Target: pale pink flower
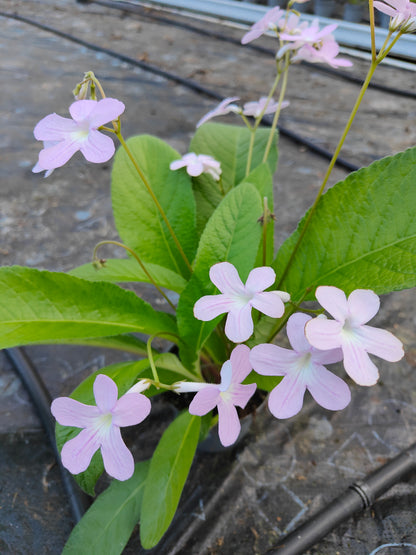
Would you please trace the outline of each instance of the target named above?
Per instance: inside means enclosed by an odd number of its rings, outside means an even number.
[[[45,170],[50,171],[63,165],[79,150],[89,162],[100,163],[108,161],[113,155],[115,151],[113,140],[109,137],[99,132],[98,128],[109,122],[117,119],[125,109],[124,104],[116,99],[106,98],[99,101],[89,100],[78,100],[68,108],[72,119],[62,117],[54,113],[47,116],[38,123],[34,130],[35,138],[44,142],[44,149],[40,151],[38,161],[32,170],[36,173]]]
[[[345,370],[354,381],[360,385],[372,386],[377,382],[379,375],[378,369],[371,360],[368,353],[372,354],[391,362],[399,361],[404,355],[402,343],[391,333],[385,330],[365,325],[378,312],[380,304],[379,298],[372,290],[358,289],[353,291],[347,299],[343,291],[333,286],[319,286],[316,291],[316,298],[326,311],[336,319],[315,318],[307,323],[305,329],[306,337],[312,345],[319,349],[326,350],[341,347],[343,352]]]
[[[339,53],[339,44],[330,36],[323,38],[318,45],[314,46],[315,45],[306,44],[299,49],[293,59],[293,61],[306,61],[312,63],[326,63],[332,67],[336,68],[339,67],[348,67],[352,66],[352,62],[344,58],[337,57]]]
[[[204,116],[200,119],[196,125],[197,128],[210,119],[217,116],[226,115],[231,112],[235,113],[239,113],[241,110],[238,105],[234,104],[234,102],[238,101],[240,97],[229,97],[221,101],[219,105]]]
[[[242,37],[241,42],[242,44],[246,44],[258,38],[269,30],[277,30],[277,24],[284,14],[286,13],[277,6],[266,12],[264,16],[252,26],[248,32]]]
[[[262,114],[264,109],[264,115],[271,114],[275,113],[277,109],[279,104],[272,99],[267,103],[268,97],[264,96],[258,101],[254,101],[245,103],[243,107],[243,114],[246,116],[252,116],[258,118]],[[291,104],[287,101],[283,101],[281,105],[281,110]]]
[[[222,445],[226,447],[232,445],[238,438],[241,428],[236,406],[243,409],[256,390],[256,384],[244,384],[240,383],[248,376],[252,369],[249,359],[250,349],[244,345],[238,345],[233,350],[230,357],[223,365],[221,371],[221,384],[180,382],[174,390],[179,393],[184,392],[197,391],[189,407],[189,412],[194,415],[202,416],[217,407],[218,411],[218,419],[219,437]]]
[[[212,156],[202,154],[198,155],[192,152],[184,155],[181,159],[173,161],[170,165],[170,170],[176,170],[185,167],[188,174],[193,177],[197,177],[203,173],[208,173],[217,181],[219,180],[222,172],[220,166],[220,162],[216,161]]]
[[[275,280],[275,271],[269,267],[261,267],[253,269],[249,274],[245,286],[242,282],[235,267],[230,262],[221,262],[212,266],[209,273],[212,283],[220,290],[221,294],[204,296],[195,303],[194,314],[197,319],[205,321],[211,320],[223,313],[228,313],[225,328],[225,333],[230,340],[237,343],[246,341],[253,334],[252,307],[271,317],[278,318],[284,314],[284,303],[290,299],[290,294],[279,291],[263,291],[268,287],[272,286]]]
[[[296,42],[300,44],[316,44],[325,37],[329,35],[337,28],[338,24],[331,24],[320,29],[318,19],[314,19],[310,25],[301,24],[298,28],[294,26],[295,21],[293,18],[293,24],[281,32],[279,40],[286,41]]]
[[[272,344],[261,344],[254,347],[250,354],[250,361],[255,371],[260,374],[274,376],[284,376],[282,381],[271,391],[268,402],[269,408],[273,415],[278,418],[289,418],[298,413],[302,408],[305,391],[309,390],[315,401],[323,407],[330,410],[341,410],[347,406],[351,398],[350,391],[346,383],[340,378],[322,366],[342,360],[342,351],[338,349],[327,351],[322,351],[312,347],[305,337],[305,325],[312,317],[302,313],[295,313],[289,318],[287,326],[287,334],[293,350],[286,349]]]
[[[375,0],[373,3],[374,7],[380,11],[388,15],[392,18],[389,26],[392,31],[396,31],[400,28],[403,32],[409,33],[416,30],[416,4],[408,0],[387,0],[381,1]]]
[[[143,421],[149,414],[151,407],[150,400],[139,392],[149,387],[147,382],[135,386],[125,394],[117,400],[118,392],[117,386],[111,378],[103,374],[99,374],[95,379],[93,387],[94,395],[97,406],[86,405],[68,397],[61,397],[54,400],[51,406],[51,413],[61,425],[82,428],[81,432],[74,438],[65,443],[61,452],[62,464],[73,474],[77,474],[87,469],[95,452],[100,448],[103,459],[105,469],[109,475],[119,480],[126,480],[132,476],[134,471],[134,461],[132,455],[126,446],[121,436],[120,427],[135,425]]]

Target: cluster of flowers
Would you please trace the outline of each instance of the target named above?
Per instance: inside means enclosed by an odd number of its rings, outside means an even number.
[[[323,314],[315,318],[302,312],[292,313],[287,324],[287,333],[292,349],[283,348],[273,344],[259,344],[251,349],[243,343],[253,334],[252,308],[275,319],[283,316],[289,295],[280,291],[264,291],[275,282],[275,271],[269,267],[259,267],[251,271],[244,286],[233,264],[222,262],[210,267],[210,278],[221,294],[202,297],[194,306],[194,316],[205,322],[227,312],[225,331],[228,338],[238,344],[222,367],[220,384],[200,382],[179,382],[172,388],[178,393],[197,392],[189,407],[190,414],[202,416],[217,407],[220,441],[225,446],[232,445],[238,437],[241,427],[236,407],[244,408],[257,389],[256,383],[242,384],[252,370],[263,375],[284,377],[269,395],[268,404],[271,413],[278,418],[289,418],[301,411],[305,390],[309,391],[317,403],[329,410],[342,410],[350,401],[350,390],[343,380],[323,366],[343,360],[346,372],[357,384],[369,386],[376,383],[379,373],[368,353],[392,362],[400,360],[403,355],[402,343],[390,332],[365,324],[379,311],[379,297],[369,290],[355,290],[346,298],[344,292],[333,286],[319,286],[316,291],[316,297],[322,306],[334,319],[327,319]],[[146,380],[142,380],[117,400],[117,386],[108,376],[98,375],[94,383],[94,394],[97,406],[88,406],[70,398],[62,397],[53,401],[51,412],[60,424],[83,428],[80,434],[66,443],[61,454],[64,466],[75,474],[87,469],[94,454],[100,447],[106,471],[119,480],[129,479],[134,471],[133,458],[121,438],[120,427],[141,423],[150,412],[150,400],[141,393],[151,384]]]

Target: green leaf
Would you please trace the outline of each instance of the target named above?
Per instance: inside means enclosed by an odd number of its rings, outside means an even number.
[[[365,168],[351,174],[343,181],[338,183],[321,198],[312,220],[287,274],[279,288],[289,292],[294,300],[301,299],[307,288],[312,287],[306,298],[312,300],[317,285],[333,285],[342,289],[348,294],[356,288],[369,288],[379,294],[416,286],[416,147],[396,155],[380,160]],[[304,218],[295,232],[282,246],[273,265],[276,270],[278,280],[286,265],[304,223]]]
[[[103,281],[115,283],[132,282],[141,282],[152,283],[152,282],[135,259],[109,259],[105,261],[105,266],[97,270],[91,263],[83,265],[74,269],[69,272],[70,275],[91,281]],[[157,264],[149,263],[145,263],[146,268],[153,280],[161,287],[180,293],[186,285],[186,280],[178,274]]]
[[[213,264],[224,261],[228,261],[236,267],[242,280],[245,281],[254,264],[261,236],[261,226],[258,220],[262,213],[262,203],[258,192],[252,184],[242,184],[229,192],[211,217],[202,235],[196,256],[194,272],[187,286],[180,297],[177,310],[178,327],[181,338],[185,341],[186,345],[181,347],[181,359],[186,367],[191,367],[205,341],[218,322],[218,319],[208,322],[202,322],[196,319],[193,314],[193,307],[196,301],[201,297],[215,292],[215,288],[209,278],[209,269]]]
[[[63,340],[81,338],[89,338],[135,332],[151,334],[164,331],[175,333],[176,327],[173,317],[165,313],[156,311],[133,292],[125,290],[114,284],[88,281],[64,274],[19,267],[0,267],[0,348],[32,343],[56,342]]]
[[[112,197],[114,216],[118,231],[124,243],[131,248],[146,262],[153,262],[178,274],[187,276],[189,272],[155,203],[124,149],[120,147],[115,156],[112,175]],[[192,262],[196,247],[195,218],[195,206],[190,177],[184,171],[170,171],[169,166],[172,161],[182,156],[161,140],[147,135],[133,137],[127,141],[127,145],[164,211],[189,261]]]
[[[109,487],[101,494],[97,498],[78,524],[74,528],[63,550],[63,555],[103,555],[117,555],[122,553],[140,516],[143,493],[150,461],[144,461],[136,464],[133,476],[128,480],[121,482],[114,479]]]
[[[222,175],[222,181],[225,192],[242,182],[246,174],[247,157],[251,134],[247,127],[215,123],[210,122],[198,128],[190,144],[190,151],[200,154],[210,155],[221,163]],[[211,177],[203,175],[193,180],[195,198],[197,205],[197,228],[200,233],[213,212],[222,199],[218,185]],[[259,128],[256,132],[251,168],[252,171],[261,164],[270,131],[269,129]],[[276,140],[270,151],[267,161],[271,174],[275,173],[277,162]]]
[[[90,338],[63,339],[54,341],[50,340],[47,341],[48,344],[54,344],[77,345],[107,348],[120,350],[134,354],[143,356],[147,356],[147,346],[145,342],[132,335],[126,334],[121,335],[104,337]]]
[[[145,549],[150,549],[158,543],[169,526],[174,516],[186,480],[192,463],[199,437],[200,427],[200,417],[191,415],[186,410],[172,422],[164,433],[152,457],[143,497],[140,530],[141,543]]]

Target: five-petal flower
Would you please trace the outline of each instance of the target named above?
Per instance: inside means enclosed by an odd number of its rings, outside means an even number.
[[[244,408],[256,389],[256,384],[241,384],[252,370],[249,359],[250,349],[245,345],[238,345],[233,350],[229,359],[223,365],[221,371],[221,384],[216,384],[185,382],[181,382],[175,390],[180,393],[198,390],[189,407],[189,412],[194,415],[202,416],[217,407],[218,411],[218,421],[219,437],[223,446],[230,446],[236,441],[241,430],[241,426],[236,407]]]
[[[201,154],[198,155],[192,152],[184,155],[181,159],[171,162],[170,167],[171,170],[176,170],[185,167],[188,174],[193,177],[197,177],[203,173],[208,173],[217,181],[219,180],[222,172],[220,166],[220,162],[216,161],[212,156]]]
[[[266,115],[275,113],[279,105],[279,103],[263,95],[258,101],[253,101],[245,103],[243,107],[243,114],[246,116],[252,116],[258,118],[261,114]],[[281,104],[281,109],[282,109],[290,105],[289,101],[283,101]]]
[[[289,294],[281,291],[263,291],[268,287],[272,286],[275,280],[275,271],[269,267],[261,267],[253,269],[249,274],[245,286],[242,282],[235,267],[230,262],[222,262],[211,266],[209,274],[212,282],[222,293],[218,295],[207,295],[198,300],[194,306],[194,314],[196,318],[205,321],[211,320],[223,313],[228,313],[225,328],[226,335],[233,342],[238,343],[246,341],[253,334],[252,307],[271,317],[278,318],[284,314],[284,303],[290,299]]]
[[[120,427],[135,425],[143,421],[148,415],[151,409],[150,400],[139,392],[137,387],[134,387],[117,400],[118,392],[117,386],[111,378],[103,374],[99,374],[95,379],[93,387],[94,395],[97,406],[87,405],[68,397],[61,397],[54,400],[51,406],[51,413],[61,425],[82,428],[81,432],[74,438],[65,443],[61,452],[62,463],[72,474],[77,474],[87,469],[95,452],[100,448],[103,459],[105,469],[109,475],[119,480],[126,480],[132,476],[134,471],[134,461],[132,455],[126,446],[121,436]]]
[[[115,151],[113,140],[109,137],[99,132],[98,128],[109,122],[117,119],[123,112],[125,108],[124,104],[116,99],[104,98],[99,101],[89,100],[78,100],[68,108],[72,119],[62,117],[54,113],[47,116],[38,123],[34,130],[35,138],[44,142],[44,149],[40,151],[38,161],[32,171],[36,173],[46,170],[48,172],[63,165],[79,150],[89,162],[100,163],[108,161],[113,155]]]
[[[306,389],[310,392],[317,403],[329,410],[340,410],[346,407],[350,401],[351,397],[350,391],[346,383],[340,378],[326,369],[323,365],[341,361],[342,353],[340,349],[321,351],[312,347],[305,337],[305,325],[312,317],[302,313],[295,313],[289,318],[287,326],[287,334],[293,350],[286,349],[272,344],[261,344],[254,347],[250,354],[250,361],[255,371],[263,375],[284,376],[282,381],[273,389],[269,396],[268,405],[273,415],[278,418],[288,418],[293,416],[301,410]]]
[[[386,0],[382,1],[376,0],[373,3],[374,7],[380,11],[388,15],[392,18],[389,26],[392,31],[400,30],[406,33],[412,32],[416,30],[416,4],[408,0]]]
[[[365,324],[378,313],[380,302],[378,297],[372,290],[358,289],[353,291],[347,299],[344,291],[332,286],[319,286],[316,291],[316,298],[326,311],[333,316],[335,320],[316,318],[307,323],[305,329],[306,337],[312,345],[319,349],[325,350],[341,347],[343,352],[345,370],[357,384],[368,386],[373,385],[377,382],[379,375],[378,369],[370,359],[368,353],[372,354],[391,362],[396,362],[404,356],[402,342],[391,333],[385,330],[366,325]]]
[[[196,126],[197,128],[212,118],[217,116],[226,115],[231,112],[235,113],[239,113],[242,109],[234,103],[239,100],[239,97],[228,97],[221,101],[217,107],[210,111],[197,122]]]

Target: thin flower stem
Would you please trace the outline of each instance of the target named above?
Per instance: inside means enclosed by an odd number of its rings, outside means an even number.
[[[267,197],[264,197],[263,202],[263,212],[262,227],[263,225],[262,234],[263,238],[262,251],[263,255],[262,258],[263,266],[266,266],[267,262],[267,227],[269,220],[270,215],[270,211],[268,207],[268,201]]]
[[[372,62],[375,63],[377,54],[376,52],[375,35],[375,22],[374,11],[373,0],[369,0],[369,16],[370,22],[371,40],[371,44]]]
[[[403,34],[403,32],[399,31],[396,36],[385,51],[383,52],[380,51],[377,58],[377,64],[381,63],[391,50]],[[389,33],[389,36],[391,36],[391,33]]]
[[[266,102],[262,111],[255,121],[254,126],[251,127],[248,123],[251,134],[248,154],[247,158],[246,173],[246,177],[250,172],[251,168],[253,151],[254,147],[255,137],[256,131],[261,121],[264,116],[266,110],[275,92],[281,77],[281,71],[278,70],[275,80],[271,88],[267,98]]]
[[[136,161],[132,154],[119,130],[115,133],[129,158],[144,184],[148,191],[158,210],[168,229],[170,234],[176,245],[180,254],[191,274],[193,273],[192,267],[187,257],[184,252],[180,243],[173,229],[170,224],[164,211],[145,176]]]
[[[153,376],[153,384],[158,388],[163,387],[167,387],[161,383],[158,375],[155,363],[151,346],[152,341],[156,337],[170,336],[174,337],[178,340],[178,336],[169,332],[160,332],[149,337],[147,341],[147,353],[149,361]],[[194,381],[196,376],[183,367],[184,368],[176,368],[175,372],[193,381]]]
[[[275,132],[280,114],[282,104],[286,91],[288,79],[289,61],[289,52],[286,52],[285,57],[285,66],[283,72],[283,79],[278,102],[278,106],[274,116],[268,140],[264,154],[263,158],[263,162],[266,162],[268,157],[271,146],[273,142]]]
[[[134,250],[120,242],[112,240],[105,240],[98,243],[95,247],[93,253],[93,261],[97,259],[97,251],[100,246],[107,244],[112,244],[120,247],[124,249],[132,255],[139,264],[145,274],[149,280],[164,298],[175,312],[176,308],[160,287],[158,285],[153,278],[138,255]]]
[[[326,172],[323,181],[313,204],[309,211],[304,224],[292,252],[288,262],[283,272],[277,285],[277,288],[279,288],[286,276],[295,256],[312,219],[319,201],[323,193],[333,168],[349,131],[370,81],[377,66],[377,62],[372,62],[366,77],[353,108],[338,144],[333,155]]]

